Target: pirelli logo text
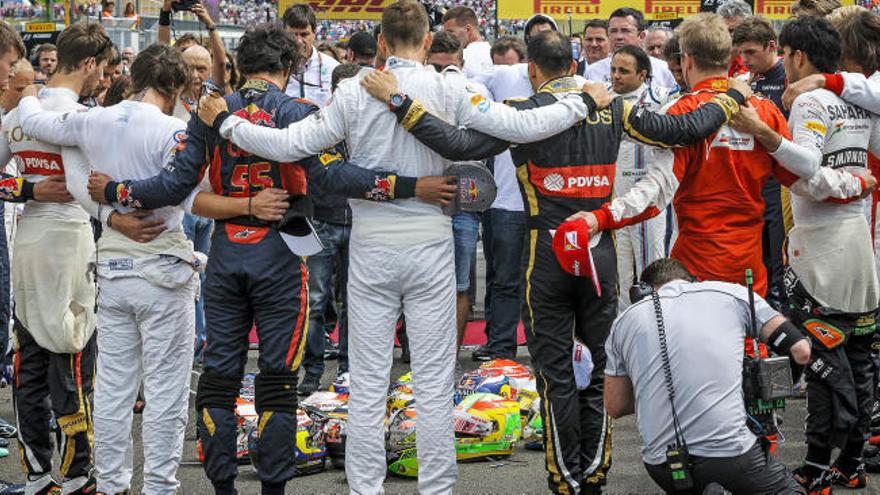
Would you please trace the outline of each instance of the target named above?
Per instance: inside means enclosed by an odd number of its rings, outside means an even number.
[[[558,196],[576,198],[605,198],[611,195],[615,173],[615,165],[589,165],[558,167],[540,167],[529,163],[529,174],[531,182],[537,190],[546,196]]]
[[[380,16],[385,6],[393,2],[386,0],[311,0],[306,2],[319,13],[327,13],[336,14],[340,13],[353,14],[375,14]],[[304,2],[295,2],[298,3],[306,3]]]
[[[696,2],[685,0],[645,0],[645,14],[653,16],[661,13],[661,17],[668,16],[672,13],[676,13],[678,17],[684,17],[688,15],[693,15],[699,13],[700,7],[700,2]]]
[[[782,17],[788,17],[791,15],[791,11],[790,7],[792,2],[785,0],[755,0],[755,15],[773,16]]]
[[[600,4],[599,0],[534,0],[534,12],[551,16],[571,15],[575,16],[582,15],[598,15],[600,12]]]

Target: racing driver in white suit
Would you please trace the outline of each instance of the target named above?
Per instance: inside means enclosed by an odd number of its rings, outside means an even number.
[[[418,428],[419,491],[424,494],[451,493],[457,477],[452,418],[452,400],[455,345],[455,285],[451,222],[437,206],[407,199],[375,204],[351,199],[353,222],[349,278],[351,395],[346,461],[347,480],[352,493],[381,494],[386,471],[384,431],[385,404],[392,360],[393,330],[402,306],[407,320],[411,347]],[[401,126],[385,104],[371,97],[358,83],[362,76],[341,82],[330,104],[314,115],[281,130],[255,126],[227,113],[223,99],[207,97],[200,102],[199,117],[240,148],[269,159],[287,161],[303,158],[345,140],[354,162],[379,164],[386,169],[411,176],[442,175],[449,162],[422,145]],[[422,64],[432,40],[424,7],[414,0],[402,0],[384,8],[378,48],[389,55],[384,69],[394,72],[403,90],[425,106],[411,109],[414,115],[426,108],[448,120],[515,142],[533,142],[556,134],[585,118],[597,106],[589,94],[573,94],[556,104],[525,113],[485,99],[459,73],[439,73]],[[608,96],[600,85],[585,86],[604,102]],[[396,94],[391,104],[404,105],[406,94]]]
[[[666,236],[667,232],[667,214],[661,214],[646,221],[619,229],[615,236],[617,253],[619,297],[618,304],[621,311],[631,304],[628,292],[636,277],[652,262],[667,256]],[[651,65],[647,53],[639,47],[625,45],[614,52],[611,63],[611,84],[613,92],[632,104],[634,109],[658,111],[677,99],[678,91],[653,85],[650,76]],[[625,139],[621,144],[617,160],[614,187],[615,196],[623,195],[642,179],[647,172],[654,154],[646,145]]]

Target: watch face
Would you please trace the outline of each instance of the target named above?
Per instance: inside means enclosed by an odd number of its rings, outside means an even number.
[[[396,94],[391,96],[391,104],[395,106],[399,106],[403,104],[404,100],[404,96],[400,94]]]

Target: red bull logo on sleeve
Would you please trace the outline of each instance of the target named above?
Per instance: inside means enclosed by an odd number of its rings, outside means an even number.
[[[272,113],[267,112],[255,104],[252,103],[234,113],[234,115],[238,116],[247,120],[253,124],[266,127],[276,127],[275,122],[275,113],[273,109]]]
[[[0,180],[0,198],[14,198],[19,196],[21,191],[20,190],[23,179],[16,177],[8,177]]]

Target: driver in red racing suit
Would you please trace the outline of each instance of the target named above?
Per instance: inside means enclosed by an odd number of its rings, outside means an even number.
[[[660,157],[644,179],[626,194],[590,212],[582,212],[570,218],[586,218],[592,233],[639,223],[660,213],[672,197],[679,233],[670,256],[682,262],[689,271],[702,280],[714,280],[745,284],[745,269],[752,268],[755,276],[755,291],[763,297],[767,289],[767,273],[762,260],[762,236],[764,204],[761,188],[771,174],[788,188],[800,180],[808,193],[820,201],[830,197],[845,201],[861,196],[864,182],[846,172],[826,170],[804,173],[800,179],[796,172],[786,169],[751,135],[738,132],[724,126],[714,135],[688,147],[678,148],[664,160]],[[726,29],[720,17],[701,13],[685,21],[679,28],[679,38],[683,53],[682,64],[689,68],[685,75],[693,91],[684,96],[667,111],[671,115],[684,114],[700,107],[727,89],[726,60],[714,60],[710,54],[730,51],[730,35],[718,35],[720,42],[712,39],[712,30]],[[764,122],[781,135],[790,138],[785,118],[770,100],[754,97],[748,101]]]

